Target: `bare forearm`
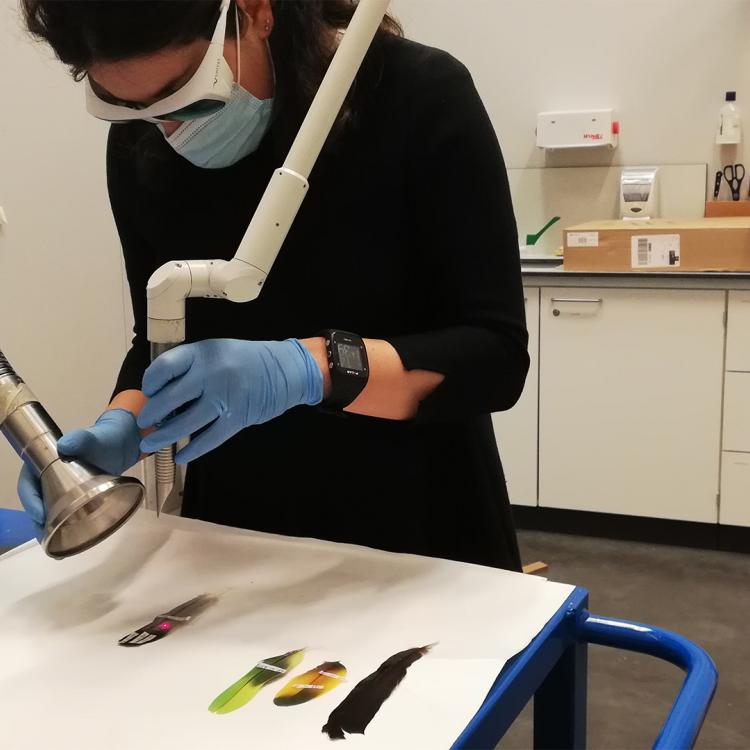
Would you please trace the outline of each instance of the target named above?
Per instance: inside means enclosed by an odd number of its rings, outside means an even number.
[[[109,405],[108,409],[114,409],[118,408],[123,409],[132,413],[137,417],[140,413],[147,400],[146,396],[140,390],[125,390],[115,395]]]
[[[405,370],[398,354],[391,344],[382,340],[366,339],[365,344],[369,361],[370,373],[366,388],[346,410],[351,413],[399,421],[405,421],[414,418],[421,402],[441,384],[445,376],[438,373],[424,370]],[[302,344],[309,350],[320,367],[324,380],[324,397],[329,397],[331,384],[324,339],[319,337],[302,340]],[[109,405],[110,409],[120,408],[132,412],[137,418],[148,399],[140,390],[127,390],[116,394]],[[144,436],[154,430],[142,431]]]
[[[369,361],[370,373],[367,386],[358,397],[345,411],[356,414],[400,421],[412,419],[416,414],[420,403],[442,383],[444,376],[438,373],[424,370],[405,370],[398,354],[391,344],[382,340],[366,339],[365,344]],[[318,363],[324,376],[324,391],[326,398],[330,393],[331,385],[324,340],[322,337],[302,340],[301,343],[306,346]]]
[[[115,395],[109,405],[108,409],[123,409],[130,412],[137,418],[147,401],[147,397],[139,390],[126,390]],[[141,436],[144,437],[153,432],[153,427],[145,430],[141,430]],[[141,459],[145,457],[145,454],[141,454]]]

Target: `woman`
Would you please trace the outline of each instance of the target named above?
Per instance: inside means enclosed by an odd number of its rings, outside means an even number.
[[[182,514],[208,521],[282,534],[307,536],[514,569],[521,567],[508,499],[489,414],[512,407],[522,391],[528,364],[517,236],[503,160],[493,130],[467,70],[448,54],[402,39],[397,23],[386,18],[365,60],[339,119],[311,176],[309,193],[258,300],[246,306],[201,299],[188,303],[188,342],[149,364],[144,291],[151,273],[171,259],[232,258],[274,168],[280,165],[356,5],[348,0],[66,0],[22,0],[29,31],[49,43],[78,79],[87,78],[89,111],[157,114],[156,118],[111,126],[107,157],[109,194],[123,249],[135,316],[135,338],[122,366],[110,407],[92,427],[64,435],[59,451],[117,473],[136,463],[140,456],[193,434],[178,460],[189,463]],[[214,34],[223,44],[222,74],[230,77],[232,97],[218,112],[199,110],[207,102],[185,104],[187,84],[207,55]],[[38,486],[24,469],[18,487],[23,504],[38,523],[44,521]],[[344,336],[337,353],[355,377],[331,370],[326,343]]]

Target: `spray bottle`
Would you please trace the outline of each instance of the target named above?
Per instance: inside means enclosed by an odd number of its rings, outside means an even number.
[[[720,111],[720,121],[716,139],[716,143],[720,145],[734,145],[742,143],[742,132],[741,113],[739,108],[736,103],[736,92],[732,91],[726,93],[726,102]]]

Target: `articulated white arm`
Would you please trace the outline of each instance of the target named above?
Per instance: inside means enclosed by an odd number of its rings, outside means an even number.
[[[283,166],[275,171],[232,261],[175,261],[162,266],[151,278],[147,288],[148,310],[148,340],[158,344],[181,343],[185,337],[185,300],[190,297],[215,297],[237,302],[246,302],[257,298],[298,212],[308,189],[308,178],[340,111],[349,90],[385,14],[391,0],[360,0],[358,7],[342,39]]]

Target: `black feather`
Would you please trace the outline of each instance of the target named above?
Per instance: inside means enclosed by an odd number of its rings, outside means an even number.
[[[345,739],[345,733],[355,733],[364,734],[366,728],[388,698],[405,677],[409,667],[429,651],[432,645],[418,648],[412,648],[389,657],[376,671],[360,681],[330,715],[327,723],[323,726],[322,731],[328,734],[330,739]]]

